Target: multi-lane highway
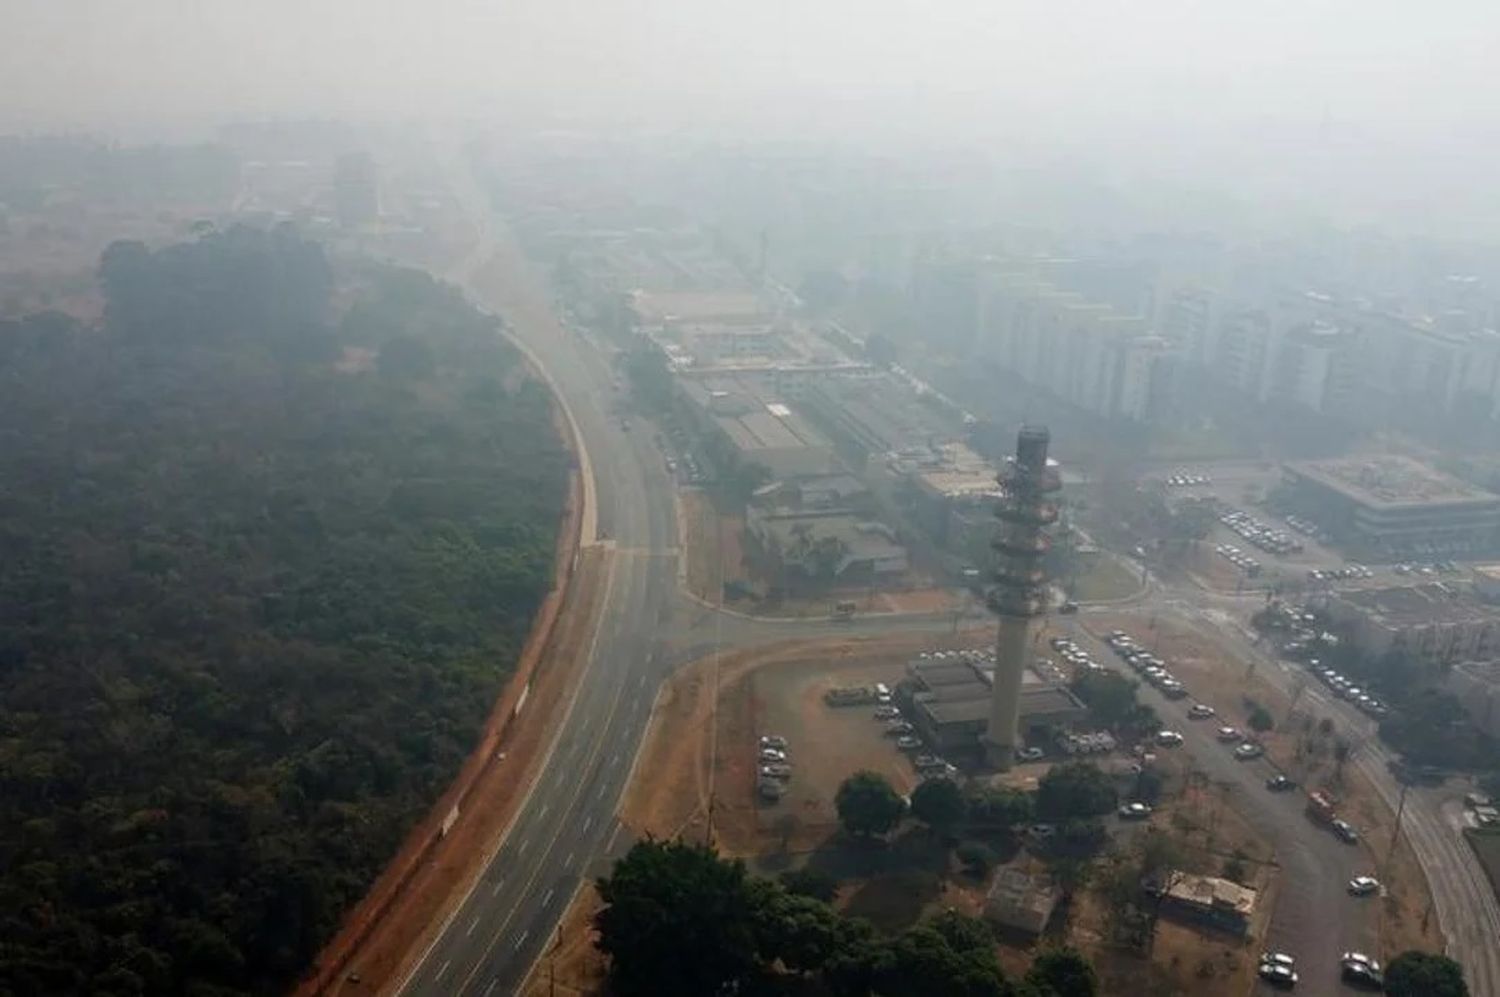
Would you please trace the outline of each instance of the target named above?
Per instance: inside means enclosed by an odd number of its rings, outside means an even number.
[[[590,863],[606,849],[616,831],[613,815],[661,678],[671,668],[663,635],[670,625],[676,590],[676,533],[670,487],[647,430],[627,431],[612,411],[611,373],[604,360],[556,322],[544,291],[468,183],[473,218],[485,223],[482,251],[491,259],[473,269],[465,284],[477,303],[502,315],[510,329],[549,374],[587,449],[594,482],[598,535],[611,549],[598,625],[579,680],[536,781],[500,847],[489,857],[482,875],[402,985],[403,992],[416,995],[507,994],[515,992],[552,933],[581,880],[599,872]]]

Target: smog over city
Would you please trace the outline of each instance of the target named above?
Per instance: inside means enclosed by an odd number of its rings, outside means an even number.
[[[0,995],[181,995],[1063,997],[1265,994],[1500,997],[1500,141],[1500,9],[1476,2],[867,2],[352,0],[2,2],[0,10],[0,534]]]

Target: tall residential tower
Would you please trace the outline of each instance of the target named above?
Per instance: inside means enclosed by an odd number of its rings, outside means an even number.
[[[1047,581],[1043,560],[1052,543],[1045,529],[1057,521],[1058,509],[1051,496],[1061,488],[1058,469],[1048,458],[1049,434],[1044,426],[1025,425],[1018,434],[1015,457],[1009,458],[997,477],[1002,492],[995,512],[1000,524],[993,545],[996,555],[995,585],[990,594],[990,604],[999,616],[996,659],[990,715],[984,742],[989,763],[1004,770],[1012,765],[1019,742],[1019,702],[1023,673],[1030,656],[1035,621],[1047,611]]]

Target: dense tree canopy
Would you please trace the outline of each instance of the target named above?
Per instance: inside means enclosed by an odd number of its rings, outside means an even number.
[[[89,329],[52,315],[0,326],[0,993],[119,994],[279,992],[296,976],[457,770],[508,673],[547,582],[567,466],[542,388],[524,377],[516,352],[454,292],[410,271],[364,270],[339,281],[318,247],[286,231],[235,230],[159,251],[124,242],[105,252],[106,327]]]
[[[905,812],[905,803],[886,779],[878,773],[862,770],[845,779],[837,791],[835,802],[841,823],[851,834],[862,835],[882,834],[894,828]]]
[[[1036,806],[1038,815],[1049,820],[1092,817],[1109,813],[1117,804],[1117,793],[1108,776],[1092,763],[1079,761],[1053,766],[1039,782]]]
[[[1453,960],[1442,955],[1412,951],[1408,951],[1391,960],[1387,966],[1385,976],[1385,992],[1392,997],[1468,997],[1469,991],[1464,979],[1461,966]]]
[[[620,994],[711,995],[748,976],[757,961],[757,929],[763,924],[775,925],[778,946],[794,947],[797,927],[781,923],[781,914],[794,919],[797,911],[770,912],[771,891],[754,889],[742,863],[722,860],[712,848],[683,843],[647,841],[636,844],[615,866],[609,877],[599,880],[596,887],[605,906],[595,916],[599,948],[611,957],[611,978]]]
[[[937,832],[945,834],[950,833],[966,816],[966,803],[962,790],[948,778],[925,780],[911,794],[911,811],[914,816]]]

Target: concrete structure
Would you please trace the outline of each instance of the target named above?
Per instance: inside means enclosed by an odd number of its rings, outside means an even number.
[[[780,577],[787,585],[797,587],[820,583],[836,585],[867,584],[901,575],[909,569],[908,553],[890,528],[881,523],[864,519],[846,510],[768,510],[752,505],[747,509],[745,530],[748,554],[766,574]]]
[[[986,896],[984,914],[987,919],[1003,927],[1035,935],[1042,933],[1049,921],[1062,895],[1045,872],[1032,873],[1012,867],[1003,867],[996,872],[994,880]]]
[[[1248,933],[1259,899],[1257,891],[1223,878],[1178,873],[1170,874],[1168,888],[1162,898],[1162,912],[1242,937]]]
[[[1050,496],[1061,488],[1057,467],[1047,457],[1050,435],[1044,426],[1023,426],[1018,434],[1016,452],[997,476],[1002,491],[995,510],[1000,525],[993,545],[998,559],[989,603],[999,617],[991,707],[983,742],[990,763],[1004,770],[1011,766],[1018,743],[1022,675],[1029,658],[1035,621],[1046,612],[1047,582],[1041,561],[1051,546],[1045,528],[1056,522],[1059,511]]]
[[[1500,537],[1500,497],[1402,455],[1384,455],[1295,462],[1284,465],[1285,478],[1292,491],[1291,501],[1344,541],[1379,551],[1397,553],[1435,544],[1446,549],[1480,550],[1492,548]]]
[[[939,545],[954,553],[963,554],[975,563],[982,563],[992,530],[991,507],[1000,494],[991,463],[962,443],[950,443],[894,459],[890,468],[904,480],[910,500],[913,520]]]
[[[927,451],[959,439],[962,429],[957,419],[944,415],[925,402],[906,380],[887,373],[866,373],[816,379],[799,386],[799,400],[846,454],[857,464],[871,458],[878,459],[888,454],[908,455]]]
[[[1347,629],[1354,644],[1365,655],[1377,657],[1390,653],[1405,655],[1419,663],[1435,667],[1462,662],[1500,659],[1500,607],[1481,599],[1473,587],[1459,583],[1433,583],[1414,586],[1343,591],[1330,596],[1326,605],[1331,620]]]
[[[908,662],[907,679],[901,690],[913,722],[929,744],[940,750],[955,754],[973,751],[985,741],[994,692],[995,653],[942,652]],[[1019,738],[1024,741],[1043,741],[1051,731],[1080,723],[1087,717],[1087,709],[1066,687],[1049,684],[1029,667],[1023,670],[1017,698]]]
[[[679,392],[698,422],[708,447],[721,464],[731,467],[741,464],[759,465],[775,480],[826,475],[842,469],[833,452],[833,444],[784,401],[770,379],[751,375],[730,375],[678,378]]]

